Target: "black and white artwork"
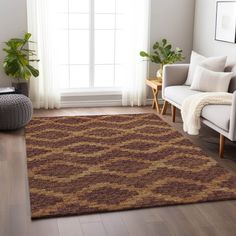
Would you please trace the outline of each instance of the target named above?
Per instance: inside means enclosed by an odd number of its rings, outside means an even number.
[[[216,20],[215,40],[233,43],[236,43],[236,1],[217,1]]]

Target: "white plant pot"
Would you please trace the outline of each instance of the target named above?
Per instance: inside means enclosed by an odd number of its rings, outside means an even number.
[[[161,82],[162,82],[162,70],[163,72],[162,68],[161,68],[157,70],[156,75],[157,79]]]

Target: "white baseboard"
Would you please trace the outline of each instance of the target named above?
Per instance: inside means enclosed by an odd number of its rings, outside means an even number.
[[[61,106],[62,108],[66,108],[85,107],[100,107],[117,106],[122,106],[122,105],[121,101],[117,100],[111,100],[109,101],[105,100],[102,100],[98,101],[63,101],[61,102]]]
[[[82,101],[76,100],[78,101],[74,101],[70,100],[72,101],[62,101],[61,103],[61,107],[64,108],[74,108],[79,107],[77,108],[94,107],[117,107],[122,106],[122,101],[120,100],[98,100]],[[152,99],[147,99],[146,105],[151,105],[152,103]],[[162,101],[159,102],[162,103]]]

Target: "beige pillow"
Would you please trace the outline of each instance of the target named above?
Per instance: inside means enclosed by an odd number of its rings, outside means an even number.
[[[228,92],[229,85],[230,81],[233,76],[233,73],[217,72],[212,71],[204,68],[200,66],[197,66],[194,76],[192,84],[190,88],[190,89],[195,90],[206,92]]]
[[[218,72],[223,72],[224,70],[227,58],[226,56],[216,57],[211,57],[207,58],[193,51],[192,51],[189,69],[187,80],[186,79],[185,85],[191,85],[194,77],[196,67],[199,66],[201,66],[209,70],[215,71]]]

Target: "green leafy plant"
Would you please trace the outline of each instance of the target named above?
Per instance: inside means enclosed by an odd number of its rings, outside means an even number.
[[[31,41],[28,40],[32,37],[30,33],[26,33],[23,39],[17,38],[13,38],[6,42],[5,43],[7,47],[3,49],[7,54],[4,60],[3,65],[4,70],[7,75],[12,77],[18,79],[19,82],[20,79],[29,80],[32,76],[34,77],[38,77],[39,75],[39,71],[32,66],[31,67],[30,62],[40,61],[34,57],[36,56],[36,55],[34,50],[31,50],[27,48],[29,43],[35,43]]]
[[[182,53],[182,49],[178,48],[172,49],[172,45],[165,39],[163,39],[159,42],[156,42],[153,46],[153,53],[148,53],[144,51],[141,51],[140,54],[141,57],[145,57],[149,59],[150,61],[160,65],[160,69],[162,70],[163,66],[166,64],[172,64],[178,61],[182,61],[184,58],[183,54]]]

